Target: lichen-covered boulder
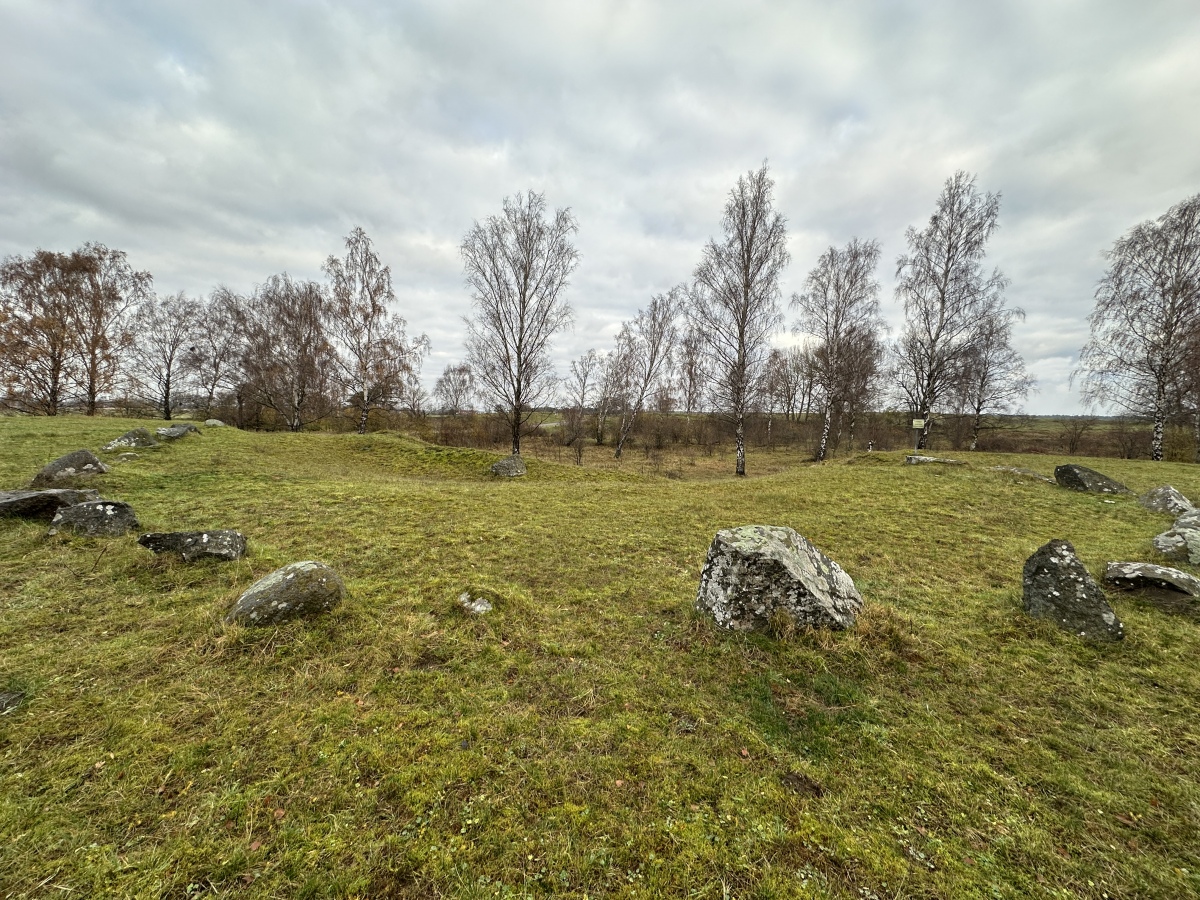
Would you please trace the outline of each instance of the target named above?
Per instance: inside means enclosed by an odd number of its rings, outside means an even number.
[[[1028,558],[1023,570],[1023,603],[1026,613],[1033,617],[1050,619],[1060,628],[1086,639],[1101,641],[1118,641],[1124,638],[1123,625],[1109,605],[1102,590],[1078,558],[1071,543],[1064,540],[1051,540]]]
[[[223,421],[215,418],[212,418],[205,420],[204,425],[207,427],[224,427],[227,425]]]
[[[237,530],[221,530],[194,532],[147,533],[138,537],[138,543],[156,554],[169,553],[177,553],[186,562],[207,557],[230,561],[245,557],[247,545],[245,536]]]
[[[225,622],[257,626],[275,625],[291,619],[316,616],[332,609],[342,600],[346,592],[343,580],[329,567],[316,561],[303,561],[287,565],[263,577],[243,593],[233,608],[225,617]]]
[[[1076,491],[1109,494],[1118,494],[1129,493],[1128,489],[1122,484],[1094,470],[1080,465],[1067,464],[1055,467],[1055,480],[1060,486]]]
[[[1140,505],[1150,510],[1177,516],[1195,509],[1190,501],[1180,492],[1172,486],[1164,485],[1155,488],[1140,496],[1139,501]]]
[[[801,535],[789,527],[749,525],[717,532],[707,554],[695,603],[697,610],[711,615],[718,626],[729,630],[746,631],[767,629],[776,613],[785,613],[800,627],[843,629],[852,626],[863,607],[863,600],[849,575]]]
[[[1200,579],[1176,569],[1147,563],[1135,562],[1109,562],[1106,567],[1105,581],[1118,588],[1129,590],[1148,588],[1154,588],[1170,590],[1200,598]]]
[[[522,458],[518,455],[510,455],[499,460],[491,466],[491,470],[492,474],[503,477],[519,477],[527,474],[527,468]]]
[[[194,425],[189,423],[181,423],[167,427],[157,428],[155,433],[161,438],[168,441],[177,440],[193,433],[200,434],[200,430]]]
[[[1153,538],[1153,544],[1157,550],[1172,559],[1189,562],[1195,565],[1200,565],[1200,511],[1190,511],[1179,516],[1171,528]]]
[[[6,516],[49,521],[60,508],[99,499],[98,491],[91,489],[75,489],[57,488],[37,491],[27,490],[0,492],[0,517]]]
[[[105,452],[113,452],[135,448],[153,448],[159,445],[146,427],[140,427],[131,430],[100,448]]]
[[[53,535],[66,531],[92,536],[119,536],[140,527],[133,508],[128,504],[120,501],[102,500],[94,500],[61,508],[54,514],[48,534]]]
[[[79,479],[91,477],[109,472],[108,467],[89,450],[81,449],[65,455],[49,463],[33,477],[30,487],[34,490],[68,485]]]

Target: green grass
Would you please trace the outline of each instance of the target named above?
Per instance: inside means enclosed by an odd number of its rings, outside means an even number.
[[[127,539],[46,538],[44,525],[0,519],[0,688],[26,691],[27,701],[0,719],[0,897],[520,897],[1183,897],[1200,895],[1200,625],[1120,594],[1113,601],[1129,635],[1120,646],[1088,645],[1020,613],[1020,571],[1026,556],[1051,537],[1070,539],[1095,575],[1109,559],[1155,559],[1149,539],[1169,523],[1129,499],[1086,496],[985,468],[1002,463],[1052,473],[1057,457],[975,456],[967,468],[906,467],[899,452],[816,466],[784,453],[750,453],[751,480],[732,480],[704,460],[652,475],[641,452],[605,469],[531,459],[527,479],[492,480],[487,452],[432,447],[395,435],[258,434],[211,428],[117,467],[101,481],[103,496],[132,502],[146,530],[237,527],[249,535],[250,558],[235,564],[159,560]],[[791,525],[844,565],[868,601],[853,632],[740,637],[719,633],[690,609],[705,551],[717,528],[753,522]],[[336,567],[350,596],[331,616],[267,631],[223,626],[220,619],[250,582],[282,564],[311,557]],[[138,422],[115,420],[0,418],[0,486],[15,488],[49,459],[79,447],[95,448]],[[1200,498],[1200,467],[1113,460],[1082,460],[1142,491],[1166,481]],[[479,620],[457,611],[454,599],[466,589],[488,593],[497,609]]]

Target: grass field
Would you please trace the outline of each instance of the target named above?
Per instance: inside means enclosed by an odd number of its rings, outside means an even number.
[[[1100,498],[985,469],[1020,464],[1051,475],[1056,457],[972,456],[969,468],[906,467],[899,452],[813,465],[784,453],[749,455],[750,480],[727,478],[731,457],[682,461],[660,474],[637,452],[619,467],[531,459],[527,479],[493,481],[487,452],[433,447],[397,435],[260,434],[213,428],[117,467],[99,483],[104,496],[133,503],[145,530],[240,528],[251,542],[247,561],[189,564],[157,558],[126,539],[47,538],[45,524],[0,519],[0,688],[28,695],[0,724],[0,897],[481,897],[1181,898],[1200,895],[1200,623],[1122,595],[1112,601],[1129,635],[1119,646],[1087,645],[1020,613],[1021,564],[1046,539],[1068,538],[1096,576],[1108,559],[1154,560],[1150,539],[1170,522],[1126,497]],[[702,561],[715,530],[746,522],[791,525],[844,565],[868,603],[854,632],[741,637],[718,632],[691,610]],[[250,582],[281,565],[304,558],[327,562],[344,576],[350,596],[331,616],[273,630],[223,626],[220,619]],[[97,448],[138,421],[0,418],[0,489],[20,486],[45,462],[77,447]],[[1107,459],[1088,462],[1140,492],[1164,482],[1200,498],[1200,467]],[[474,620],[455,607],[466,589],[491,596],[495,612]]]

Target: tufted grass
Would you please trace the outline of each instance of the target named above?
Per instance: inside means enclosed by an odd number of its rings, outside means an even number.
[[[1150,538],[1169,523],[1126,497],[1094,498],[985,468],[1013,464],[1051,474],[1057,458],[971,454],[968,468],[904,467],[901,453],[863,456],[815,467],[788,453],[750,453],[751,480],[735,481],[706,459],[657,474],[639,452],[617,467],[598,453],[587,467],[534,459],[524,480],[491,480],[487,452],[431,447],[397,435],[258,434],[211,428],[117,467],[101,483],[103,496],[132,502],[146,530],[238,527],[250,537],[251,557],[236,564],[158,560],[128,539],[47,538],[40,524],[0,519],[0,690],[23,690],[28,698],[0,720],[0,897],[807,897],[858,898],[1180,897],[1200,895],[1200,625],[1122,594],[1112,600],[1129,636],[1119,647],[1084,644],[1019,612],[1022,561],[1050,537],[1070,539],[1096,576],[1109,559],[1154,560]],[[719,633],[690,611],[700,567],[714,530],[751,521],[794,526],[850,571],[869,604],[853,632],[741,637]],[[330,617],[264,631],[222,626],[221,617],[250,582],[282,564],[314,557],[337,568],[351,595]],[[0,418],[0,487],[17,487],[48,459],[79,447],[97,448],[136,421]],[[1105,459],[1084,461],[1142,491],[1166,481],[1200,498],[1200,468]],[[496,611],[472,620],[453,603],[464,589],[488,594]]]

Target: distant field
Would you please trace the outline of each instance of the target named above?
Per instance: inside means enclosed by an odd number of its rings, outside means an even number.
[[[859,455],[815,467],[798,451],[749,451],[749,480],[733,480],[731,453],[630,454],[618,465],[600,450],[584,461],[530,458],[528,478],[499,482],[487,474],[493,453],[428,445],[399,435],[266,434],[221,428],[146,453],[101,480],[102,495],[134,504],[145,530],[238,527],[251,541],[248,561],[183,565],[121,540],[46,538],[44,525],[0,519],[0,690],[24,690],[28,700],[0,720],[0,897],[455,897],[1182,898],[1200,895],[1200,623],[1119,595],[1112,600],[1129,636],[1120,646],[1090,646],[1020,613],[1020,574],[1025,557],[1051,537],[1068,538],[1097,577],[1108,559],[1155,560],[1150,539],[1170,522],[1127,497],[1099,498],[985,469],[1016,464],[1047,474],[1068,457],[970,454],[968,468],[905,467],[902,452]],[[848,570],[868,602],[858,628],[848,633],[741,637],[720,633],[691,611],[701,564],[716,529],[753,522],[794,526]],[[250,582],[283,564],[303,559],[326,561],[345,577],[350,597],[329,617],[264,631],[222,626],[220,619]],[[18,487],[49,459],[80,447],[95,448],[143,420],[0,418],[0,488]],[[1166,482],[1200,499],[1200,466],[1076,457],[1141,491]],[[454,606],[467,588],[493,598],[495,612],[474,621]]]

